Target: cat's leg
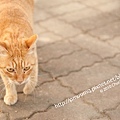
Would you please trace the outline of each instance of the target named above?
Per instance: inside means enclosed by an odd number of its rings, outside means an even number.
[[[15,84],[10,82],[9,81],[5,76],[1,75],[3,81],[6,89],[6,93],[4,97],[4,102],[8,105],[12,105],[16,103],[17,101],[17,93]]]
[[[32,72],[30,76],[30,79],[26,84],[23,90],[24,94],[30,94],[34,91],[36,84],[37,86],[38,76],[38,63],[37,61]]]

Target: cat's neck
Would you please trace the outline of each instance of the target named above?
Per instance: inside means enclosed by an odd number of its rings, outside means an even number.
[[[18,39],[29,38],[33,33],[32,29],[31,28],[30,26],[28,30],[28,25],[25,29],[25,25],[24,28],[17,24],[12,24],[6,28],[2,29],[0,29],[0,41],[12,39]]]
[[[0,22],[0,37],[1,37],[8,33],[17,34],[19,33],[20,35],[20,33],[25,35],[23,36],[25,37],[29,37],[33,34],[33,30],[31,26],[27,21],[21,19],[15,20],[14,18],[13,22],[12,22],[8,20],[2,22],[4,23]]]

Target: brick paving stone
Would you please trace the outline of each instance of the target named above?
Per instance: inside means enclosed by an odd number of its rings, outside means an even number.
[[[37,34],[46,32],[46,30],[43,26],[42,28],[38,23],[35,23],[34,28],[34,33]],[[39,39],[39,38],[38,37],[38,39]]]
[[[88,66],[92,64],[97,61],[101,61],[101,60],[98,56],[94,55],[88,51],[84,50],[82,51],[74,52],[73,54],[66,56],[61,57],[61,58],[56,60],[52,60],[48,62],[45,64],[41,64],[42,68],[44,68],[44,70],[51,72],[54,77],[61,75],[63,75],[67,74],[71,71],[79,70],[80,68],[84,66]]]
[[[84,98],[86,101],[92,104],[94,104],[94,106],[96,106],[99,110],[100,111],[102,112],[108,109],[113,108],[119,103],[120,94],[119,93],[120,85],[118,85],[114,86],[115,87],[109,89],[102,93],[100,93],[100,89],[97,90],[90,94],[85,95]],[[112,84],[112,83],[108,85],[105,85],[107,86],[101,88],[101,89],[107,87]],[[111,79],[113,77],[115,76],[113,76],[108,79]],[[108,73],[107,71],[106,74]],[[115,111],[118,112],[120,111]]]
[[[120,18],[120,13],[119,15],[120,8],[116,8],[116,9],[109,12],[110,14],[115,15]]]
[[[113,39],[106,41],[116,48],[120,49],[120,44],[119,46],[120,42],[120,36],[118,36]]]
[[[85,48],[92,52],[97,54],[101,56],[103,58],[110,57],[116,54],[117,53],[119,53],[119,50],[117,48],[113,47],[106,43],[97,39],[98,38],[94,38],[90,36],[85,34],[86,35],[82,34],[80,35],[79,35],[75,37],[70,39],[70,41],[71,41],[79,46],[84,49]]]
[[[10,116],[10,120],[14,120],[20,118],[18,119],[26,118],[34,112],[37,111],[39,111],[47,109],[49,106],[55,104],[53,103],[57,103],[65,99],[65,98],[73,96],[74,95],[69,92],[69,89],[63,87],[59,85],[59,84],[56,80],[55,82],[49,83],[49,82],[41,86],[39,87],[41,88],[37,88],[33,94],[28,96],[22,95],[24,94],[19,94],[19,100],[17,104],[11,107],[12,106],[6,106],[6,105],[2,103],[4,102],[0,100],[0,105],[3,105],[2,106],[1,108],[1,106],[0,107],[2,110],[3,111],[9,112],[10,113],[9,118]]]
[[[100,14],[101,12],[91,8],[85,8],[85,9],[73,12],[63,15],[59,16],[58,18],[62,20],[64,20],[70,23],[73,22],[83,19],[96,16]]]
[[[47,73],[41,71],[40,68],[41,70],[40,65],[38,65],[39,69],[38,74],[38,82],[37,86],[38,86],[46,82],[53,81],[53,78]]]
[[[8,115],[4,113],[0,113],[0,120],[8,120]]]
[[[45,33],[41,33],[37,36],[40,36],[38,37],[38,41],[37,45],[38,47],[42,47],[43,46],[57,41],[62,40],[62,37],[55,34],[51,32],[43,32]]]
[[[90,67],[87,67],[78,72],[72,73],[70,75],[63,77],[65,76],[58,78],[62,81],[63,85],[68,86],[69,86],[73,89],[75,93],[80,93],[78,92],[84,91],[88,89],[93,87],[94,86],[99,84],[110,78],[119,73],[120,69],[119,71],[119,68],[117,68],[113,66],[112,66],[107,62],[106,61],[101,63],[96,63],[96,64]],[[109,68],[109,72],[107,74],[107,72]]]
[[[37,0],[36,5],[37,6],[40,8],[45,9],[49,9],[47,8],[52,7],[66,4],[72,1],[74,0],[65,0],[67,1],[63,0],[52,0],[49,2],[45,0],[40,0],[42,1]]]
[[[40,9],[37,7],[35,7],[34,12],[34,22],[41,21],[42,21],[51,17],[53,17],[45,11],[41,9]],[[38,13],[38,11],[39,11],[39,12]]]
[[[102,5],[100,4],[105,5],[110,2],[113,2],[113,0],[81,0],[80,2],[84,4],[89,6],[94,7],[98,5]],[[114,0],[116,1],[118,0]]]
[[[55,15],[59,15],[67,13],[74,11],[79,11],[84,8],[86,7],[86,6],[80,3],[76,2],[71,2],[71,3],[60,6],[54,7],[48,10],[51,14]]]
[[[93,119],[96,120],[109,120],[109,118],[107,117],[102,117],[104,118]]]
[[[94,29],[95,32],[97,27],[99,30],[99,27],[103,26],[109,23],[111,24],[111,22],[116,20],[119,19],[115,16],[110,15],[106,13],[104,14],[99,14],[95,16],[94,16],[84,19],[74,22],[73,21],[74,26],[83,30],[84,31],[88,31]]]
[[[65,38],[68,37],[70,37],[75,36],[75,35],[80,33],[82,31],[80,29],[76,28],[75,28],[71,25],[62,21],[59,20],[55,18],[54,18],[47,20],[43,22],[40,22],[40,25],[48,29],[48,30],[53,32],[59,35],[60,35]]]
[[[70,54],[72,52],[76,50],[80,50],[80,47],[75,47],[77,46],[68,42],[70,41],[61,41],[59,42],[54,43],[56,44],[46,45],[46,46],[39,49],[38,48],[39,62],[42,63],[43,63],[53,58],[57,58],[61,56],[66,54]]]
[[[100,38],[101,40],[105,40],[108,39],[106,40],[112,39],[116,36],[120,35],[119,34],[120,26],[120,22],[118,21],[116,22],[114,22],[99,28],[95,29],[91,31],[90,30],[90,34]]]
[[[120,1],[118,0],[110,2],[109,2],[106,4],[104,4],[99,6],[95,6],[96,8],[104,12],[110,12],[118,8],[119,8]]]
[[[118,67],[120,67],[120,61],[119,63],[120,59],[120,54],[117,55],[113,58],[107,60],[111,63],[113,64],[111,65],[114,65]]]
[[[110,117],[112,120],[119,120],[120,116],[119,112],[120,114],[120,105],[114,110],[107,111],[107,113]]]
[[[89,105],[83,103],[80,99],[80,98],[76,100],[75,100],[71,103],[68,104],[63,107],[57,108],[53,107],[48,111],[44,113],[38,113],[34,115],[34,116],[29,119],[31,120],[90,120],[90,118],[94,116],[99,117],[100,115],[101,114],[97,113],[93,107]]]

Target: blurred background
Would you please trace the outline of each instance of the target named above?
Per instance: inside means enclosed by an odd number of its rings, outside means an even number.
[[[120,73],[120,0],[49,0],[51,1],[43,0],[38,0],[35,6],[35,12],[34,16],[35,24],[35,32],[39,34],[38,44],[39,66],[40,70],[39,74],[41,75],[39,78],[40,86],[44,85],[48,86],[42,90],[46,89],[48,96],[47,97],[50,103],[57,103],[61,102],[67,98],[76,95],[85,90],[101,83],[107,80],[112,79],[115,75]],[[51,106],[47,107],[46,112],[35,114],[32,119],[36,119],[40,118],[44,120],[119,120],[120,116],[120,95],[119,93],[120,89],[119,85],[102,93],[98,89],[93,93],[87,95],[64,106],[57,109]],[[49,77],[53,78],[50,81]],[[49,96],[51,100],[48,97]]]

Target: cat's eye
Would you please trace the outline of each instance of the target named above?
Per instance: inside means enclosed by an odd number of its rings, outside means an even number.
[[[26,67],[22,70],[27,71],[31,68],[30,67]]]
[[[7,68],[7,71],[10,72],[15,72],[15,69],[13,68]]]

